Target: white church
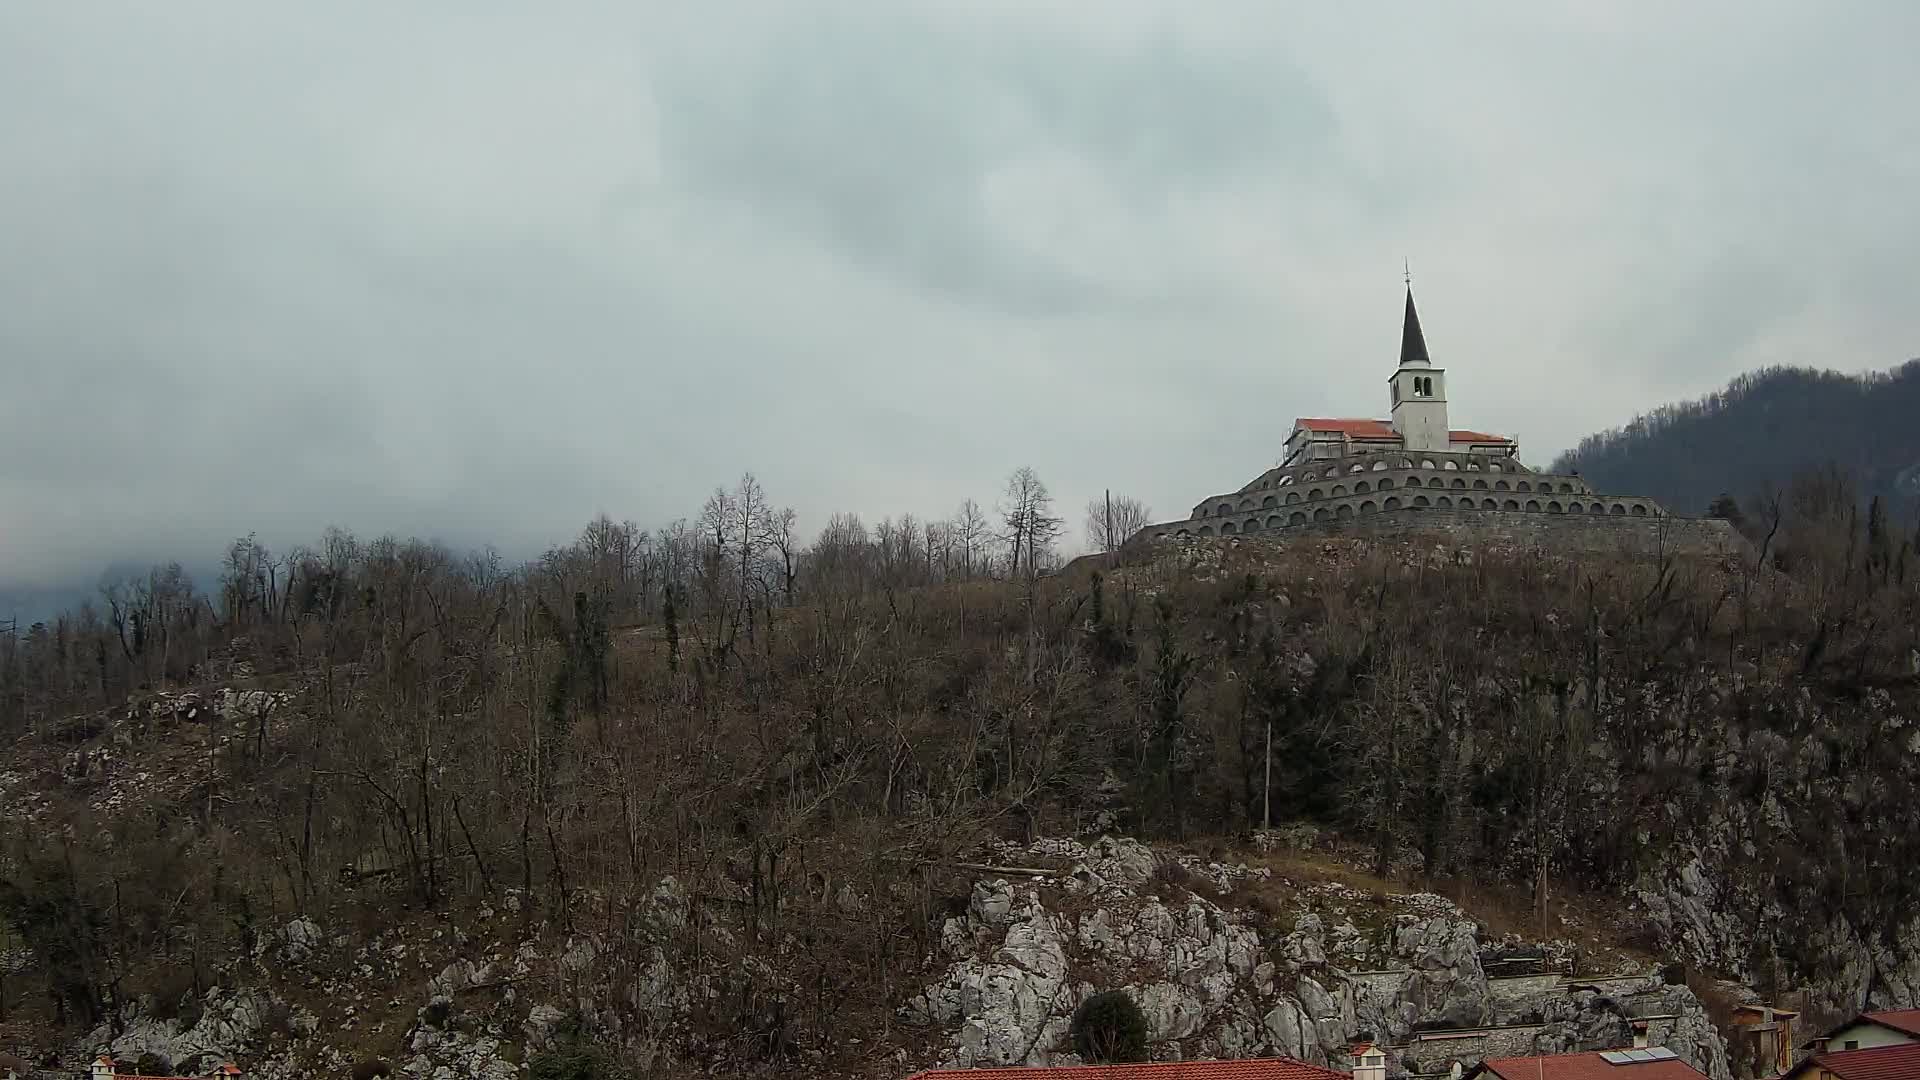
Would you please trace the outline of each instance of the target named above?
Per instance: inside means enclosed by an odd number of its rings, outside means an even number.
[[[1150,525],[1135,535],[1134,540],[1263,533],[1389,515],[1377,524],[1414,526],[1472,519],[1483,514],[1574,514],[1632,518],[1665,517],[1667,510],[1648,498],[1607,496],[1594,492],[1579,476],[1538,473],[1518,461],[1518,443],[1510,437],[1450,427],[1445,370],[1432,364],[1409,284],[1398,367],[1389,376],[1390,418],[1298,418],[1286,441],[1281,462],[1237,490],[1202,499],[1187,519]]]

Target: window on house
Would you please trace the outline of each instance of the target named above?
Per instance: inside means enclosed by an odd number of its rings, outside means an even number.
[[[1859,1040],[1846,1040],[1844,1043],[1844,1050],[1855,1050],[1859,1049]]]

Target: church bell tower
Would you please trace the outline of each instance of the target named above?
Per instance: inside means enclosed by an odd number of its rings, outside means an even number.
[[[1398,367],[1390,379],[1392,402],[1392,427],[1401,436],[1403,448],[1408,451],[1446,452],[1451,449],[1445,390],[1445,372],[1431,363],[1409,284],[1407,289],[1401,353]]]

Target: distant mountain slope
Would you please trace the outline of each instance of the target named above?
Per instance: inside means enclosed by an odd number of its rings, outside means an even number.
[[[1721,391],[1698,400],[1665,406],[1614,430],[1592,435],[1554,462],[1554,472],[1576,470],[1601,490],[1656,497],[1680,514],[1700,514],[1723,491],[1744,499],[1806,467],[1832,462],[1852,475],[1863,494],[1888,496],[1901,518],[1920,510],[1920,359],[1890,371],[1857,376],[1802,368],[1770,368],[1738,377]]]

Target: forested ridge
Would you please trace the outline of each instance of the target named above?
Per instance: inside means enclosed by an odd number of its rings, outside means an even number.
[[[619,993],[572,1021],[612,1041],[669,1040],[680,1060],[775,1063],[802,1048],[831,1062],[850,1031],[882,1030],[919,977],[955,886],[938,872],[987,840],[1111,831],[1192,842],[1235,842],[1270,819],[1333,829],[1366,847],[1376,872],[1438,887],[1531,893],[1542,864],[1558,888],[1622,896],[1658,890],[1670,855],[1701,850],[1700,824],[1734,815],[1741,899],[1717,913],[1742,926],[1740,955],[1651,918],[1646,942],[1684,951],[1754,984],[1785,986],[1825,977],[1814,930],[1893,936],[1915,900],[1920,782],[1911,756],[1881,753],[1887,731],[1920,728],[1920,536],[1857,513],[1834,477],[1808,477],[1781,500],[1750,558],[1575,559],[1548,552],[1469,550],[1421,539],[1181,544],[1065,574],[1046,573],[1059,520],[1037,477],[1023,470],[993,515],[970,504],[945,524],[835,518],[810,541],[749,477],[694,520],[654,532],[602,519],[531,565],[339,531],[281,556],[239,539],[209,593],[172,568],[107,586],[98,605],[0,639],[1,796],[0,919],[11,961],[0,1008],[69,1037],[128,1012],[184,1009],[214,986],[272,981],[259,951],[290,918],[312,915],[368,940],[404,919],[498,907],[553,935],[596,935],[637,979],[658,965],[699,972],[714,991],[665,1022]],[[696,913],[668,938],[638,938],[634,919],[671,878]],[[356,1046],[388,1054],[420,1022],[410,1014],[357,1028]]]
[[[1910,519],[1920,508],[1920,359],[1886,372],[1856,375],[1807,368],[1777,367],[1742,375],[1720,391],[1696,400],[1661,407],[1619,428],[1589,436],[1552,463],[1554,472],[1578,472],[1601,490],[1655,497],[1680,514],[1702,514],[1722,494],[1746,505],[1784,487],[1796,472],[1827,465],[1846,473],[1863,497],[1881,495],[1895,515]]]

